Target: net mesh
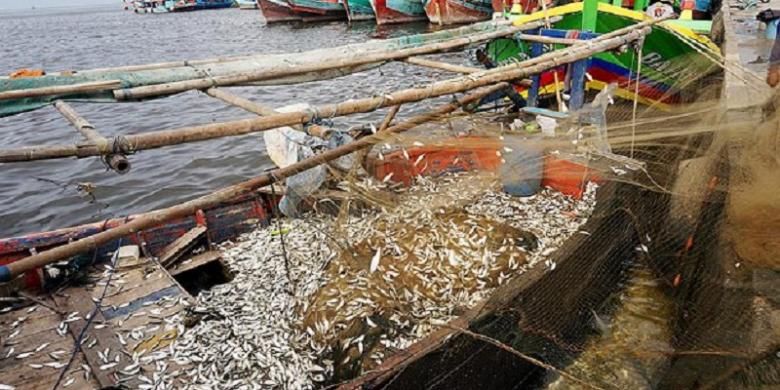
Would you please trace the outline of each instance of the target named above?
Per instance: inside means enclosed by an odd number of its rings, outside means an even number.
[[[618,100],[607,108],[608,137],[612,152],[598,151],[595,130],[572,119],[560,120],[556,138],[533,137],[510,129],[513,116],[498,112],[448,116],[406,134],[388,134],[367,158],[376,168],[398,160],[402,170],[373,172],[379,180],[369,181],[352,172],[332,172],[347,201],[314,201],[317,212],[337,217],[328,235],[338,248],[325,267],[325,276],[299,306],[299,326],[321,353],[318,361],[333,369],[329,384],[353,379],[370,388],[683,388],[745,388],[778,384],[777,240],[773,228],[777,219],[777,116],[770,108],[750,117],[726,116],[719,98],[721,75],[700,79],[683,79],[687,102],[673,107],[634,106],[630,100]],[[538,225],[501,216],[517,214],[510,200],[493,208],[480,208],[485,198],[502,196],[507,183],[542,181],[543,177],[573,175],[569,168],[550,167],[550,155],[588,166],[587,173],[575,172],[599,184],[584,196],[595,196],[591,203],[553,200],[562,194],[548,188],[534,197],[553,201],[546,213],[573,216],[564,229],[542,218]],[[504,168],[495,168],[484,155],[472,154],[471,168],[483,168],[480,174],[457,175],[425,166],[434,148],[464,147],[464,138],[470,150],[490,149]],[[551,236],[561,238],[555,245],[537,243]],[[760,90],[757,80],[748,80],[750,88]],[[398,182],[415,183],[409,190]],[[453,163],[459,157],[439,157]],[[527,169],[536,164],[548,169]]]

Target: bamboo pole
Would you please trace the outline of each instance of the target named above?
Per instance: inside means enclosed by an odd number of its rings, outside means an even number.
[[[399,111],[401,106],[399,105],[394,105],[396,106],[392,106],[383,119],[383,120],[379,127],[378,132],[382,132],[386,130],[388,128]]]
[[[452,64],[443,62],[426,59],[418,57],[409,57],[402,60],[407,63],[421,66],[435,69],[448,71],[456,73],[461,73],[468,74],[478,72],[484,69]]]
[[[95,127],[84,118],[79,115],[69,104],[59,100],[54,102],[54,106],[84,137],[87,140],[98,145],[105,145],[108,143],[107,139],[100,135],[95,129]]]
[[[586,58],[595,53],[614,49],[649,33],[649,26],[658,21],[650,20],[609,33],[562,50],[552,52],[524,61],[452,79],[437,82],[424,87],[406,89],[383,96],[372,97],[315,107],[311,110],[276,114],[264,117],[144,133],[122,137],[121,142],[127,151],[136,151],[189,142],[194,142],[223,137],[243,135],[284,126],[292,126],[307,123],[317,117],[334,117],[373,111],[380,108],[456,93],[499,82],[517,80],[543,71],[552,67]],[[103,150],[93,144],[39,146],[0,150],[0,163],[72,157],[80,158],[108,154],[111,150]]]
[[[104,137],[98,133],[93,125],[75,111],[70,105],[63,101],[58,100],[54,102],[54,106],[61,114],[67,120],[83,135],[85,139],[103,149],[109,149],[109,141]],[[103,159],[107,166],[108,166],[116,172],[122,174],[127,173],[131,168],[131,164],[125,155],[120,153],[105,155]]]
[[[583,41],[577,39],[559,38],[550,37],[538,35],[522,34],[517,34],[516,37],[521,40],[546,44],[550,44],[573,45],[578,44]]]
[[[173,94],[195,89],[204,89],[216,86],[236,85],[309,73],[376,63],[401,59],[412,56],[445,51],[512,34],[524,30],[532,29],[541,26],[543,22],[533,22],[496,32],[484,33],[405,49],[373,53],[345,58],[332,59],[313,64],[308,64],[292,67],[286,64],[273,67],[254,72],[190,80],[115,90],[114,97],[118,100],[133,100]]]
[[[265,174],[175,206],[143,214],[126,223],[85,238],[33,255],[10,264],[0,266],[0,283],[7,282],[24,273],[53,262],[95,249],[101,245],[127,235],[153,227],[170,220],[191,215],[200,210],[215,206],[224,201],[250,192],[335,159],[374,145],[384,139],[381,134],[367,137],[324,152],[318,155],[283,168],[279,168]],[[453,102],[445,104],[433,111],[416,116],[400,124],[388,128],[385,132],[401,133],[450,113],[462,106],[478,100],[494,91],[508,87],[507,83],[500,83],[473,92]]]
[[[419,57],[410,57],[403,60],[405,62],[416,65],[458,73],[471,74],[484,71],[485,69],[471,67],[451,64],[443,62],[426,59]],[[523,79],[518,81],[513,81],[513,83],[529,87],[531,84],[531,80],[527,79]]]
[[[46,96],[51,96],[100,91],[115,90],[121,87],[121,80],[110,80],[108,81],[103,81],[64,85],[8,91],[0,92],[0,101],[4,100],[19,99]]]
[[[277,111],[269,107],[230,93],[221,89],[215,88],[210,88],[204,91],[209,96],[219,99],[226,103],[243,109],[261,116],[267,116],[277,114]],[[330,134],[330,130],[318,125],[310,125],[306,131],[312,135],[321,138],[327,138]],[[302,132],[304,129],[302,125],[298,125],[294,126],[290,126]]]

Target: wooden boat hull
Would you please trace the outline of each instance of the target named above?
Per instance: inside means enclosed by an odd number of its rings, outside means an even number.
[[[301,21],[302,19],[301,15],[295,13],[287,2],[283,0],[258,0],[258,3],[266,23],[290,22],[293,21]]]
[[[433,23],[442,25],[472,23],[492,18],[492,3],[485,0],[427,0],[424,7],[428,19]]]
[[[422,4],[419,0],[369,0],[376,16],[376,20],[378,25],[410,22],[428,20]]]
[[[369,0],[344,0],[344,4],[348,17],[350,21],[373,20],[375,19],[375,15],[373,9]]]
[[[121,238],[122,245],[137,245],[144,247],[151,255],[158,255],[163,248],[197,225],[207,226],[207,237],[210,243],[219,243],[236,237],[240,234],[251,230],[259,225],[267,225],[272,214],[272,206],[276,201],[270,195],[258,193],[253,196],[240,197],[206,210],[199,210],[196,214]],[[126,218],[120,218],[47,232],[35,233],[19,237],[0,239],[0,265],[8,264],[28,256],[31,251],[42,251],[102,232],[134,218],[131,216]],[[42,288],[44,279],[41,271],[37,270],[24,275],[24,284],[27,289],[36,290]],[[114,251],[119,244],[118,240],[98,247],[95,251],[96,261],[106,260],[110,252]]]
[[[343,5],[336,0],[288,0],[292,10],[296,13],[301,14],[303,20],[306,21],[307,16],[319,16],[328,17],[334,20],[343,19],[347,18],[346,12]]]
[[[661,109],[668,109],[670,105],[688,102],[694,99],[699,91],[691,86],[719,69],[719,68],[685,41],[692,41],[704,48],[719,54],[719,48],[706,37],[695,33],[687,28],[668,23],[661,23],[652,27],[653,31],[644,39],[642,68],[639,79],[638,102],[644,105],[653,105]],[[609,52],[597,54],[590,61],[586,72],[593,78],[586,85],[587,89],[600,90],[610,83],[617,83],[616,97],[633,101],[637,68],[633,50],[622,53]],[[645,20],[646,16],[642,13],[603,3],[598,3],[597,33],[606,33]],[[561,16],[561,20],[553,25],[553,29],[576,30],[582,26],[582,3],[572,3],[566,5],[549,9],[547,13],[550,17]],[[555,94],[554,72],[558,72],[558,80],[565,80],[566,66],[542,74],[540,94]],[[509,50],[502,48],[503,54],[495,58],[499,63],[522,54],[529,54],[529,49],[517,47]],[[544,18],[545,12],[539,12],[522,16],[514,23],[523,23]],[[490,49],[491,42],[488,46],[488,53],[498,52]],[[503,40],[502,45],[508,40]]]

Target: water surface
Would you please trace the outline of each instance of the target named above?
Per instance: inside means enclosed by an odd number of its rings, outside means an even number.
[[[118,7],[43,9],[0,13],[0,74],[7,74],[18,68],[43,68],[49,72],[245,54],[295,52],[427,31],[431,27],[424,23],[379,28],[371,22],[350,26],[342,22],[313,24],[265,25],[260,12],[232,9],[158,15],[135,15]],[[0,237],[65,227],[168,206],[257,175],[272,165],[265,152],[261,135],[250,135],[143,151],[131,157],[133,168],[128,174],[120,175],[106,169],[97,158],[57,160],[0,165]],[[106,136],[128,134],[251,117],[250,113],[224,104],[199,92],[188,92],[171,97],[139,103],[86,104],[73,102],[74,107]],[[453,75],[414,66],[394,63],[374,70],[333,80],[290,86],[229,88],[231,92],[273,107],[302,102],[320,104],[383,93]],[[36,111],[0,119],[0,148],[28,145],[72,143],[81,140],[79,135],[51,106]],[[336,120],[336,126],[343,128],[381,119],[382,111]],[[76,190],[78,183],[94,183],[96,202]],[[468,57],[455,53],[441,56],[451,62],[464,62]],[[408,116],[428,103],[404,108],[399,117]]]

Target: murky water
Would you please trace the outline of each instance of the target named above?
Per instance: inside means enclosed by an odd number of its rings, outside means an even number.
[[[349,26],[345,23],[266,26],[259,11],[243,11],[232,9],[161,15],[136,15],[117,8],[36,10],[0,14],[0,75],[25,67],[43,68],[49,71],[92,68],[254,53],[295,52],[426,31],[430,28],[427,24],[412,24],[379,29],[372,22]],[[260,134],[144,151],[131,157],[133,167],[130,173],[121,176],[106,170],[98,159],[44,161],[31,163],[0,164],[0,237],[58,228],[154,209],[180,202],[256,175],[272,165],[265,152]],[[251,117],[248,113],[195,91],[171,97],[140,103],[104,104],[72,104],[104,135],[128,134]],[[300,102],[319,104],[372,95],[419,84],[451,75],[409,65],[390,64],[379,69],[330,81],[314,82],[296,86],[231,88],[232,92],[274,107]],[[27,145],[72,143],[81,137],[51,106],[37,111],[0,119],[0,148]],[[383,112],[338,119],[336,125],[343,127],[380,119]],[[76,184],[89,181],[95,185],[95,203],[77,191]],[[468,61],[463,54],[446,54],[452,62]],[[420,109],[419,105],[403,109],[400,118]]]

